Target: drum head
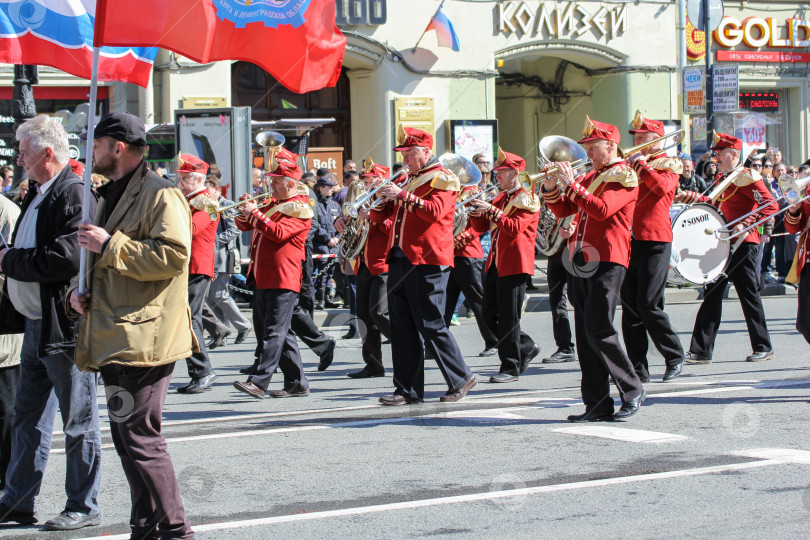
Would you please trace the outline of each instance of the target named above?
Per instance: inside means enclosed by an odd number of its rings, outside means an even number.
[[[717,209],[708,204],[698,203],[683,209],[673,217],[672,227],[673,233],[672,256],[674,273],[688,282],[701,285],[714,281],[720,276],[726,267],[730,256],[730,243],[720,241],[712,232],[726,225],[724,217]]]

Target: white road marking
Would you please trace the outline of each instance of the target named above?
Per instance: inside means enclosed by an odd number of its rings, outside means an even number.
[[[749,462],[663,472],[540,486],[419,500],[325,511],[296,514],[227,522],[222,522],[193,526],[195,533],[272,525],[286,523],[371,514],[393,511],[432,507],[453,504],[459,504],[539,494],[601,487],[639,482],[698,476],[732,471],[758,468],[785,464],[779,460],[762,460]],[[86,540],[125,540],[129,538],[129,534],[92,537]]]
[[[253,430],[180,437],[166,438],[168,443],[247,437],[285,433],[367,425],[405,422],[445,415],[452,411],[445,413],[438,413],[400,417],[373,419],[340,423]],[[810,380],[788,380],[784,381],[748,381],[742,386],[722,387],[651,394],[647,398],[660,398],[728,392],[738,390],[754,390],[764,388],[795,386],[810,384]],[[490,415],[505,411],[515,411],[533,408],[547,408],[570,407],[580,405],[582,400],[571,398],[557,398],[545,397],[530,400],[527,395],[526,402],[521,398],[515,402],[526,405],[518,407],[483,409]],[[353,407],[270,413],[264,414],[274,417],[311,414],[320,411],[335,412],[362,409],[378,409],[379,405],[354,406]],[[220,419],[213,418],[196,421],[178,421],[191,424],[213,423]],[[511,404],[511,399],[498,396],[489,396],[497,403],[505,399]],[[237,420],[259,418],[259,415],[246,415],[245,417],[235,416]],[[64,449],[51,449],[51,454],[64,454]],[[101,449],[109,449],[115,447],[111,444],[103,444]],[[550,391],[526,392],[526,394],[534,394],[546,393]],[[572,389],[558,389],[563,391]],[[466,415],[470,411],[463,411]],[[479,396],[482,400],[485,396]]]
[[[790,449],[765,448],[734,452],[735,455],[757,458],[757,459],[778,460],[787,463],[806,464],[810,464],[810,451]]]
[[[643,430],[597,425],[581,425],[552,429],[551,431],[556,432],[577,435],[589,436],[636,443],[660,443],[687,440],[688,437],[681,435]]]

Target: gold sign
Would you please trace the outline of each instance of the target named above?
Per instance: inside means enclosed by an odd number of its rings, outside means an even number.
[[[228,106],[226,97],[184,97],[182,99],[182,109],[224,108]]]
[[[433,97],[399,97],[394,99],[394,117],[395,121],[393,137],[399,130],[399,126],[419,129],[428,133],[435,137],[435,127],[434,120],[435,114]],[[396,160],[401,160],[400,154],[397,154]]]
[[[555,5],[550,2],[541,2],[535,7],[530,7],[529,2],[503,2],[496,6],[496,21],[498,32],[509,34],[520,33],[525,36],[540,37],[547,39],[578,39],[591,30],[598,39],[604,38],[609,41],[626,32],[627,26],[627,13],[626,4],[608,7],[599,4],[568,2]]]

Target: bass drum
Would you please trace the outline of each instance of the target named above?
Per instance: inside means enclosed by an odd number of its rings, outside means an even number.
[[[673,237],[668,283],[679,285],[687,284],[704,285],[718,279],[723,273],[730,259],[731,243],[722,241],[712,232],[725,226],[727,221],[719,210],[709,204],[698,203],[690,205],[673,205],[670,209]]]

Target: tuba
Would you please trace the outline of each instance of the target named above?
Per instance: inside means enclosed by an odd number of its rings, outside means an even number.
[[[541,196],[541,208],[538,225],[538,238],[542,254],[551,256],[557,253],[565,241],[559,234],[560,230],[569,227],[573,221],[575,216],[568,216],[561,219],[557,218],[547,206]],[[540,155],[539,160],[542,165],[555,162],[569,161],[585,164],[587,160],[587,155],[584,149],[573,140],[560,136],[549,136],[541,139],[538,146]]]
[[[352,212],[355,207],[355,203],[367,193],[360,179],[349,186],[346,199],[342,209],[345,220],[345,225],[344,230],[340,234],[338,246],[340,255],[347,260],[352,260],[358,257],[363,250],[368,237],[369,229],[370,225],[368,220],[357,217],[356,210]]]

